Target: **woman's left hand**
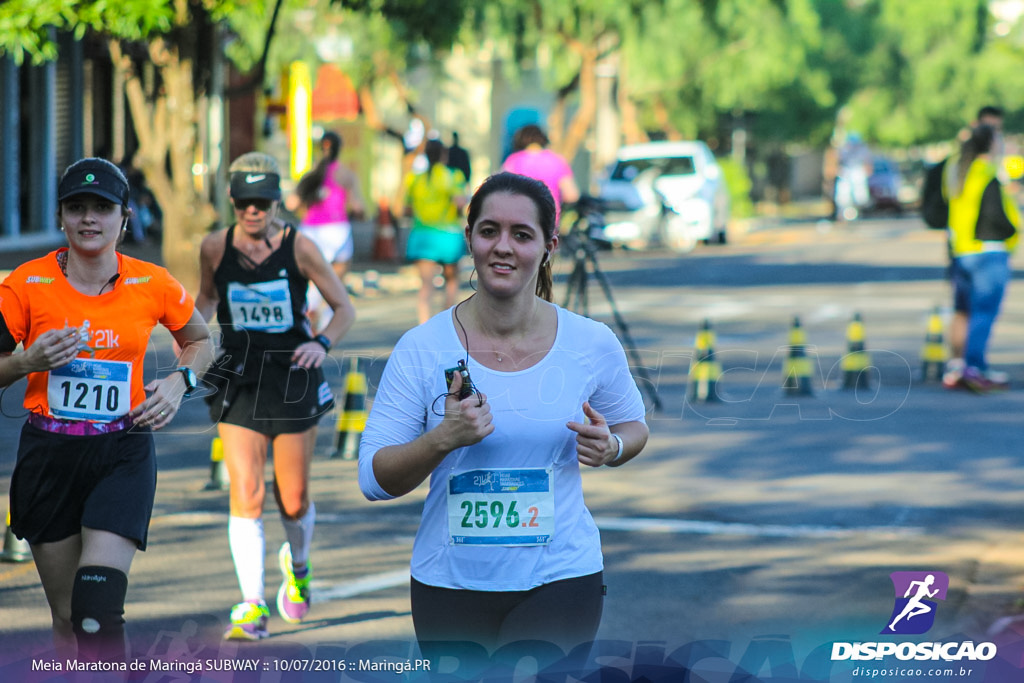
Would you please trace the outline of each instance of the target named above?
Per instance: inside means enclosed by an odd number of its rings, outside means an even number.
[[[296,348],[291,359],[293,364],[299,367],[307,369],[320,367],[323,363],[327,356],[327,352],[319,342],[313,341],[309,341],[301,344]]]
[[[144,387],[146,392],[152,392],[145,401],[132,411],[132,415],[136,424],[149,427],[155,431],[160,429],[170,423],[178,411],[183,393],[184,383],[181,379],[180,373],[175,372],[166,377],[154,380]]]
[[[568,422],[567,427],[576,433],[577,453],[579,463],[593,467],[599,467],[615,459],[618,453],[618,441],[612,437],[610,430],[603,416],[591,407],[588,401],[583,403],[583,411],[589,421],[588,423]]]

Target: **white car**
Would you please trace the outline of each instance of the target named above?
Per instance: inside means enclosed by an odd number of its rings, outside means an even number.
[[[729,197],[721,169],[708,146],[702,141],[674,142],[665,141],[621,147],[607,179],[600,183],[599,197],[605,208],[604,238],[612,244],[639,249],[662,245],[679,252],[689,251],[699,242],[726,243],[729,218]]]

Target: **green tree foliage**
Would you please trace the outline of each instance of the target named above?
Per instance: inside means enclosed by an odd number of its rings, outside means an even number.
[[[331,0],[332,4],[344,8],[364,17],[379,17],[388,23],[397,40],[407,44],[414,44],[422,41],[434,49],[450,49],[454,43],[467,8],[467,0]]]
[[[813,114],[828,108],[834,100],[824,68],[812,59],[823,43],[818,14],[809,0],[717,0],[698,4],[687,0],[668,0],[660,5],[646,6],[632,26],[624,45],[629,67],[625,77],[629,79],[647,128],[658,127],[658,103],[665,106],[672,124],[684,137],[714,137],[720,118],[740,113],[767,117],[771,124],[760,130],[765,137],[806,137]]]
[[[27,57],[37,63],[57,58],[57,50],[49,32],[53,29],[71,30],[80,39],[89,29],[129,40],[140,40],[154,33],[165,33],[171,30],[174,20],[174,8],[170,2],[154,2],[150,0],[82,0],[77,2],[70,0],[7,0],[0,4],[0,52],[9,54],[20,64]]]
[[[950,138],[966,123],[972,120],[979,106],[995,103],[1014,111],[1024,105],[1024,74],[1019,67],[1023,54],[1021,42],[996,36],[986,0],[920,0],[897,2],[866,0],[855,3],[832,0],[818,0],[819,13],[826,19],[833,49],[825,54],[838,104],[846,106],[839,117],[842,125],[883,146],[905,146]]]
[[[209,196],[196,187],[193,166],[202,143],[199,133],[202,100],[207,94],[216,24],[245,10],[262,14],[265,9],[261,1],[207,0],[11,0],[0,5],[0,51],[22,62],[26,56],[37,62],[55,58],[54,31],[67,31],[82,39],[88,35],[98,45],[106,44],[114,67],[123,73],[127,101],[139,146],[135,158],[164,213],[163,257],[165,265],[193,292],[198,288],[197,249],[201,238],[218,217]],[[156,79],[143,79],[141,73],[144,62],[153,65]]]

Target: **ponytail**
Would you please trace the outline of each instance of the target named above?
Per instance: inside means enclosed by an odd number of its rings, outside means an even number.
[[[553,286],[552,265],[550,256],[546,256],[539,267],[538,277],[535,292],[537,296],[550,303],[553,301]]]
[[[320,191],[326,179],[328,167],[332,162],[331,158],[324,156],[317,164],[314,168],[302,177],[296,187],[296,193],[303,205],[307,207],[311,206],[320,200]]]

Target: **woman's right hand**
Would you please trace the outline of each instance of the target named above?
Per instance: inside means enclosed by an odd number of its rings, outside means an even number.
[[[70,362],[79,354],[79,329],[74,327],[66,327],[62,329],[51,329],[41,334],[26,351],[26,359],[31,367],[31,371],[41,372],[64,366]]]
[[[457,399],[463,383],[461,373],[455,372],[445,402],[444,419],[439,428],[444,430],[447,449],[450,451],[477,443],[494,431],[490,407],[484,394],[474,393],[462,400]]]

